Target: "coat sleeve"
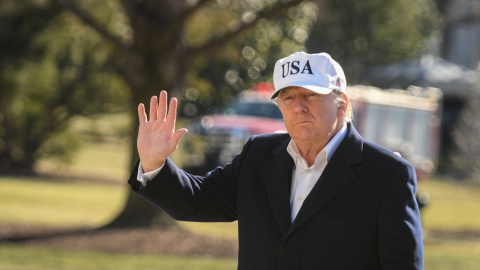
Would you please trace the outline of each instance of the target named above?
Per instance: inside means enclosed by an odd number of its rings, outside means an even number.
[[[411,164],[401,162],[394,172],[390,180],[383,198],[379,214],[379,249],[382,269],[423,269],[423,243],[421,222],[418,205],[415,198],[416,188],[416,177],[415,170]]]
[[[185,221],[224,222],[233,221],[237,219],[237,185],[238,173],[242,164],[244,156],[244,152],[248,151],[251,140],[244,146],[243,152],[235,157],[231,164],[228,164],[224,167],[218,167],[204,176],[192,175],[180,169],[168,158],[164,166],[157,176],[147,182],[147,186],[143,188],[140,182],[136,180],[136,173],[138,166],[138,161],[134,169],[128,182],[131,186],[132,190],[159,207],[175,219]]]

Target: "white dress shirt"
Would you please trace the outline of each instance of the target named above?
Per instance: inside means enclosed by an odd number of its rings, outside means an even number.
[[[312,166],[308,167],[306,160],[301,156],[297,146],[293,139],[292,139],[287,147],[287,151],[292,157],[295,165],[294,166],[292,174],[292,180],[290,200],[291,212],[291,220],[293,221],[298,213],[304,201],[307,197],[320,177],[332,155],[346,135],[347,126],[345,123],[339,131],[321,151],[317,156],[315,162]],[[163,167],[163,165],[159,168],[150,172],[144,173],[140,163],[138,168],[137,179],[145,187],[147,182],[158,174]]]
[[[149,172],[146,173],[145,174],[141,165],[141,160],[139,163],[137,177],[137,179],[140,183],[141,181],[142,186],[145,187],[147,182],[155,177],[160,171],[163,168],[164,164],[159,168]]]
[[[347,127],[345,123],[340,130],[320,152],[317,156],[315,162],[312,166],[308,167],[306,160],[302,157],[294,140],[291,140],[287,147],[287,151],[293,159],[295,165],[293,169],[290,199],[291,213],[291,220],[293,221],[300,210],[303,203],[317,182],[324,170],[328,162],[340,143],[345,138]]]

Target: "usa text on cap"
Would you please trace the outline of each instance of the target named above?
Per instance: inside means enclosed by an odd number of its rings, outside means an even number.
[[[309,54],[302,52],[297,52],[287,57],[279,60],[278,60],[275,65],[273,78],[275,90],[271,96],[272,99],[276,98],[281,90],[286,87],[293,86],[302,87],[321,94],[327,94],[334,90],[345,92],[346,90],[346,79],[343,71],[340,65],[327,53]]]

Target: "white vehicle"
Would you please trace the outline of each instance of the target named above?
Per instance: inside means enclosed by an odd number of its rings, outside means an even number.
[[[400,154],[416,167],[418,180],[422,180],[434,171],[438,156],[439,147],[441,102],[442,94],[441,90],[437,88],[423,88],[411,86],[406,90],[399,90],[395,89],[385,90],[368,86],[352,86],[347,89],[354,111],[354,124],[358,132],[367,140],[374,142]]]

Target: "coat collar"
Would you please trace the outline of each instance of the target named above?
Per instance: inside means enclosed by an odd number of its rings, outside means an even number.
[[[290,194],[290,185],[292,173],[293,160],[286,150],[290,138],[285,141],[274,150],[272,159],[267,162],[263,172],[266,181],[268,196],[269,200],[278,223],[285,234],[289,234],[298,228],[307,221],[317,212],[321,209],[349,184],[354,181],[355,175],[351,167],[354,164],[361,162],[362,158],[363,140],[355,129],[352,124],[348,124],[348,130],[344,139],[338,147],[318,181],[303,204],[293,223],[291,223]]]
[[[273,158],[266,163],[263,170],[263,176],[266,180],[266,184],[268,199],[269,201],[275,216],[284,234],[286,234],[291,224],[290,215],[290,189],[293,165],[293,160],[286,150],[291,139],[289,138],[279,145],[273,152]]]

